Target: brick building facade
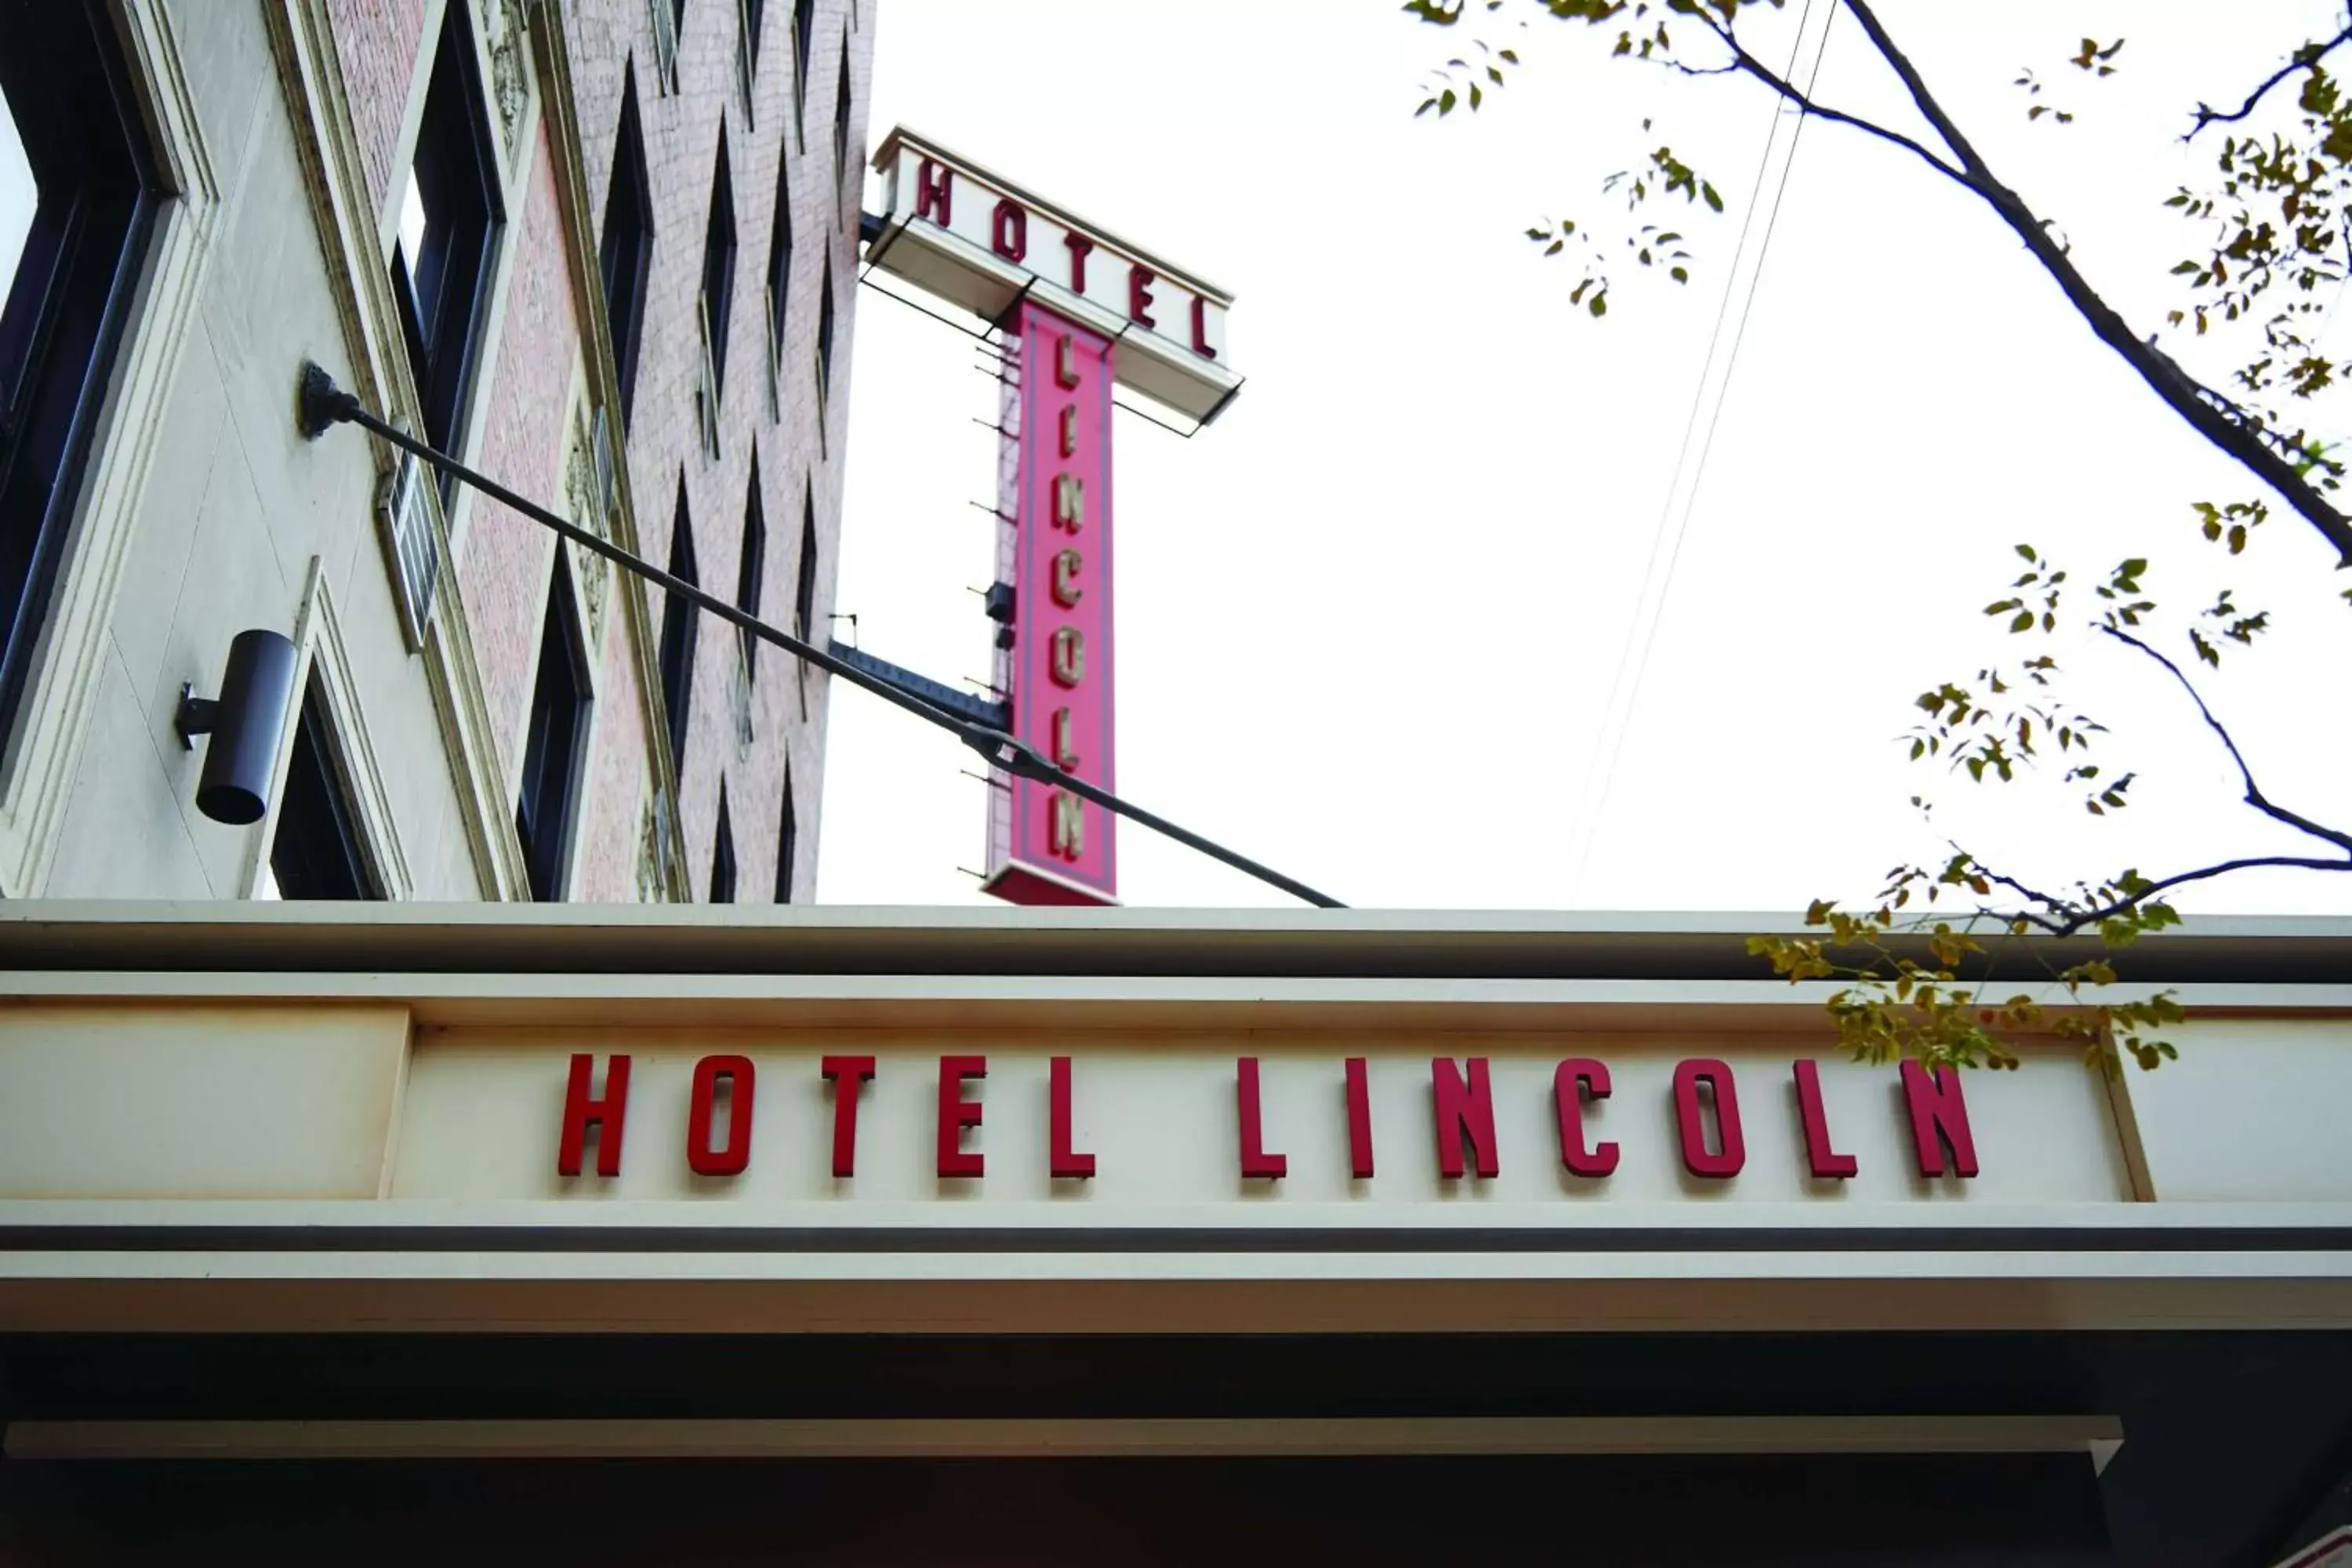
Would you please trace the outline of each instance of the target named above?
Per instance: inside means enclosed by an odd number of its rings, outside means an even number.
[[[306,441],[292,417],[298,369],[314,361],[375,412],[615,542],[779,624],[824,635],[834,576],[875,0],[59,0],[0,15],[7,120],[0,128],[0,531],[14,546],[0,765],[0,892],[9,896],[804,900],[813,891],[827,683],[466,487],[445,484],[352,427]],[[265,816],[249,825],[215,821],[194,800],[209,742],[181,743],[181,695],[215,696],[232,637],[252,628],[290,637],[298,658]],[[70,297],[42,265],[62,255],[101,281]],[[73,201],[123,214],[119,231],[67,226]],[[59,111],[41,81],[112,83]],[[76,150],[121,143],[120,168]]]

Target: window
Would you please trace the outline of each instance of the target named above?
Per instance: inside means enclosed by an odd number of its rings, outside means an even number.
[[[516,821],[533,899],[551,902],[563,897],[590,700],[588,684],[569,574],[561,551],[550,584],[528,729]]]
[[[600,242],[600,265],[624,413],[632,407],[655,224],[633,71],[625,87]]]
[[[722,390],[737,242],[727,134],[722,120],[706,235],[702,278],[702,290],[714,379],[714,391]]]
[[[817,342],[817,377],[820,409],[829,396],[835,331],[835,310],[829,256],[824,266],[820,300]]]
[[[383,894],[362,850],[356,813],[347,794],[324,693],[315,672],[306,685],[292,749],[287,762],[263,896],[289,899],[352,900],[381,899]]]
[[[778,162],[779,165],[767,268],[767,299],[772,355],[781,363],[785,343],[793,240],[791,213],[790,161],[780,144]]]
[[[743,526],[737,595],[738,607],[756,617],[760,612],[762,593],[767,537],[765,529],[760,472],[755,453],[752,464]],[[760,640],[746,628],[740,633],[747,679],[755,673]]]
[[[698,627],[698,608],[674,591],[667,595],[661,646],[660,672],[674,768],[682,775],[685,757],[685,743],[690,715],[692,680]],[[699,587],[684,481],[680,477],[667,571],[691,586]]]
[[[747,129],[755,124],[755,87],[757,68],[757,57],[763,7],[761,0],[740,0],[736,53],[739,92]]]
[[[104,411],[107,387],[161,196],[141,114],[128,94],[108,7],[92,0],[50,0],[0,12],[0,718],[12,725],[25,691],[80,495],[82,472]]]
[[[793,64],[795,119],[803,122],[803,145],[805,146],[804,120],[809,63],[814,43],[816,0],[793,0]]]
[[[708,901],[714,903],[730,903],[735,901],[737,872],[732,830],[725,787],[722,780],[719,793],[719,808]]]
[[[845,37],[841,58],[834,119],[834,161],[835,172],[836,205],[838,209],[849,166],[849,145],[852,107],[851,99],[852,91],[849,69],[849,49]]]
[[[814,524],[813,494],[812,490],[804,500],[804,522],[797,575],[794,614],[795,635],[804,641],[810,639],[817,579],[817,538]]]
[[[775,902],[782,904],[793,902],[793,880],[796,851],[796,816],[793,801],[789,767],[787,767],[783,792],[776,878]]]
[[[392,269],[409,358],[423,411],[425,438],[444,451],[457,451],[488,295],[491,256],[501,220],[488,128],[466,5],[447,5],[402,204]],[[446,498],[453,482],[446,474],[440,480]]]

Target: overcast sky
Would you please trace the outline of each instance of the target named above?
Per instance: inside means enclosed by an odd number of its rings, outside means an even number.
[[[1122,416],[1117,429],[1120,793],[1355,904],[1399,907],[1794,910],[1817,894],[1865,898],[1897,858],[1935,856],[1949,831],[2029,882],[2313,847],[2235,804],[2236,776],[2175,688],[2121,651],[2083,647],[2075,696],[2116,729],[2111,763],[2141,772],[2130,810],[2103,822],[2048,792],[1990,802],[1901,758],[1914,695],[2015,650],[1982,616],[2030,539],[2086,575],[2147,553],[2153,596],[2185,609],[2225,585],[2282,622],[2270,644],[2203,683],[2273,797],[2324,820],[2352,821],[2352,750],[2342,718],[2352,625],[2329,551],[2290,513],[2233,564],[2198,540],[2188,503],[2256,493],[2098,344],[1990,214],[1895,149],[1817,121],[1799,139],[1708,460],[1678,550],[1657,546],[1691,405],[1774,107],[1752,83],[1678,79],[1607,60],[1581,28],[1535,16],[1517,44],[1528,68],[1476,117],[1412,119],[1423,72],[1459,45],[1381,0],[878,0],[874,137],[902,122],[1234,291],[1229,362],[1249,383],[1220,424],[1188,442]],[[2302,0],[1883,0],[1881,15],[1996,168],[2059,224],[2091,278],[2144,331],[2159,325],[2191,235],[2159,202],[2210,160],[2176,142],[2196,100],[2232,101],[2334,12]],[[858,303],[839,601],[867,650],[950,681],[987,672],[989,534],[992,396],[971,341],[866,289]],[[831,903],[979,901],[985,800],[957,743],[850,689],[835,692],[824,788],[819,896]],[[1607,216],[1597,182],[1661,140],[1703,168],[1730,210],[1686,215],[1699,261],[1687,290],[1622,277],[1604,322],[1568,303],[1574,270],[1539,259],[1521,231],[1540,218]],[[1120,829],[1121,896],[1132,905],[1288,904],[1284,896],[1129,825]],[[1897,89],[1843,14],[1822,56],[1820,98],[1915,130]],[[2264,873],[2184,898],[2189,910],[2352,912],[2352,878]],[[2094,88],[2062,63],[2082,36],[2125,34],[2122,74]],[[2013,78],[2032,65],[2081,118],[2028,125]],[[1804,0],[1790,0],[1756,52],[1788,58]],[[1612,681],[1639,664],[1638,702],[1612,722]],[[1906,800],[1930,785],[1948,802],[1926,831]],[[2315,423],[2342,435],[2340,400]]]

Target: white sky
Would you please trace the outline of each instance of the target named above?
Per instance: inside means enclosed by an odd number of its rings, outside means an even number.
[[[2084,647],[2076,697],[2118,731],[2110,762],[2142,771],[2129,812],[2099,823],[2067,798],[2018,796],[2011,811],[1901,760],[1913,695],[2016,649],[1977,613],[2018,569],[2011,546],[2029,538],[2088,577],[2131,552],[2157,559],[2147,588],[2183,610],[2225,584],[2284,623],[2271,644],[2203,683],[2274,798],[2326,820],[2352,821],[2352,749],[2341,718],[2352,621],[2323,542],[2284,509],[2235,564],[2197,539],[2188,503],[2256,493],[2103,350],[1990,213],[1895,150],[1818,121],[1802,136],[1711,456],[1615,766],[1592,765],[1771,107],[1752,83],[1685,80],[1607,61],[1582,29],[1531,14],[1524,72],[1476,118],[1412,120],[1422,71],[1460,46],[1376,0],[879,0],[875,136],[902,121],[1234,291],[1230,360],[1249,385],[1219,425],[1189,443],[1126,417],[1118,426],[1120,793],[1354,904],[1398,907],[1772,909],[1870,892],[1895,859],[1937,853],[1905,801],[1932,784],[1985,856],[2031,882],[2315,847],[2234,805],[2236,780],[2176,689],[2128,655]],[[1880,14],[1989,158],[2071,237],[2078,261],[2137,326],[2158,326],[2190,237],[2159,201],[2210,162],[2173,141],[2197,100],[2233,100],[2335,11],[2305,0],[1884,0]],[[867,650],[949,681],[986,672],[990,528],[992,388],[971,341],[866,289],[858,309],[840,595]],[[984,796],[957,743],[845,688],[832,704],[819,893],[825,902],[969,903],[982,855]],[[1570,308],[1566,261],[1540,262],[1520,231],[1543,217],[1606,216],[1597,181],[1663,138],[1714,178],[1732,210],[1688,215],[1699,262],[1686,292],[1622,279],[1605,322]],[[1283,895],[1125,824],[1120,892],[1133,905],[1289,904]],[[2262,873],[2182,899],[2188,909],[2352,912],[2352,878]],[[1819,83],[1822,100],[1914,127],[1850,15],[1837,17]],[[2012,79],[2031,63],[2083,117],[2072,126],[2028,125]],[[2061,62],[2083,35],[2129,37],[2119,77],[2093,88]],[[1756,48],[1786,58],[1798,0]]]

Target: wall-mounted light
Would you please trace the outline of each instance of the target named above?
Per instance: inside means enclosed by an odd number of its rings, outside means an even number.
[[[212,819],[238,826],[259,821],[266,813],[285,718],[293,690],[298,657],[293,642],[275,631],[253,628],[234,637],[217,699],[196,698],[192,683],[184,683],[173,723],[185,749],[193,750],[197,734],[211,736],[195,797],[198,809]]]

